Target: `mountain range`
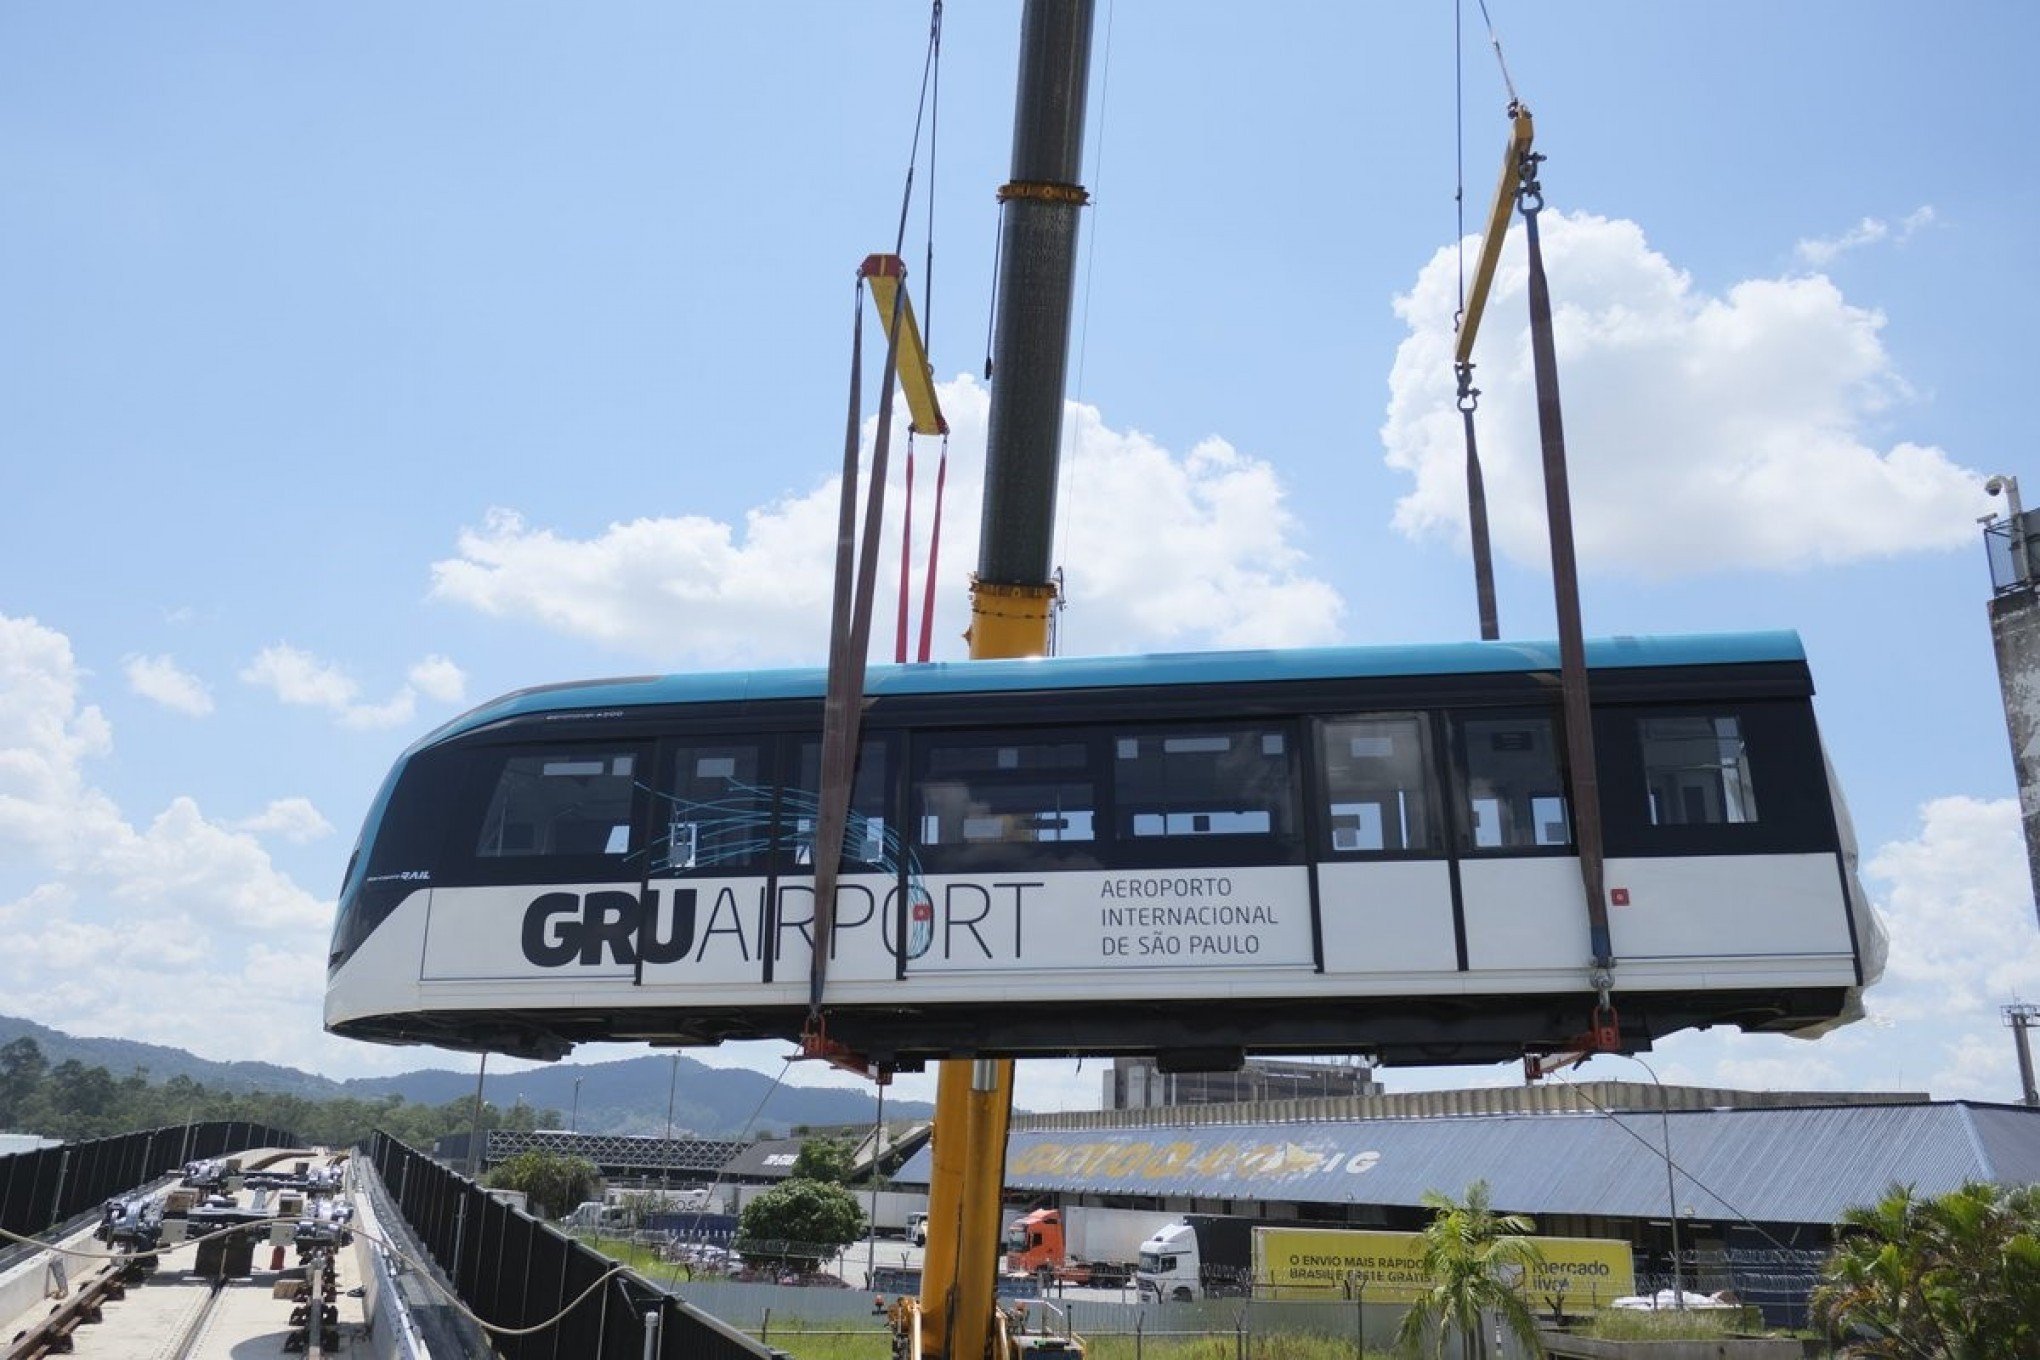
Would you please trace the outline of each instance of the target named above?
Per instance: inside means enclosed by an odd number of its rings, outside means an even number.
[[[720,1137],[785,1133],[793,1127],[868,1126],[877,1114],[875,1096],[867,1091],[781,1082],[749,1069],[714,1068],[682,1054],[642,1056],[603,1062],[562,1062],[531,1070],[485,1075],[484,1098],[505,1109],[520,1099],[539,1110],[559,1110],[563,1124],[584,1132],[661,1135],[667,1130],[669,1096],[673,1131]],[[125,1039],[73,1036],[21,1018],[0,1015],[0,1046],[23,1037],[33,1039],[51,1066],[70,1060],[105,1068],[117,1079],[141,1069],[153,1085],[182,1075],[213,1090],[279,1092],[317,1101],[348,1097],[369,1100],[394,1094],[409,1102],[436,1106],[474,1094],[474,1071],[427,1067],[394,1075],[337,1080],[268,1062],[213,1062],[177,1048]],[[888,1119],[923,1119],[933,1112],[927,1101],[889,1100],[884,1105]]]

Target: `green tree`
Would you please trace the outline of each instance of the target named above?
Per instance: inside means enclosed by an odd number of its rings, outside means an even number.
[[[2040,1355],[2040,1187],[2010,1189],[1974,1181],[1937,1198],[1921,1199],[1910,1186],[1893,1186],[1876,1205],[1849,1209],[1840,1223],[1841,1237],[1812,1296],[1813,1311],[1828,1327],[1849,1337],[1843,1355],[1907,1360],[2032,1360]]]
[[[1420,1353],[1428,1335],[1435,1335],[1434,1356],[1443,1356],[1448,1336],[1457,1330],[1463,1360],[1485,1359],[1488,1353],[1482,1314],[1492,1311],[1536,1355],[1544,1354],[1534,1318],[1518,1287],[1528,1271],[1543,1261],[1541,1250],[1526,1236],[1534,1226],[1524,1215],[1495,1213],[1490,1203],[1488,1183],[1479,1179],[1470,1185],[1462,1202],[1436,1191],[1426,1191],[1421,1200],[1435,1215],[1423,1231],[1423,1265],[1433,1284],[1411,1307],[1398,1330],[1397,1345],[1409,1353]]]
[[[23,1122],[28,1107],[47,1071],[47,1062],[39,1046],[31,1036],[21,1036],[0,1047],[0,1129],[9,1129]]]
[[[506,1161],[489,1173],[485,1180],[486,1186],[522,1191],[527,1195],[531,1214],[540,1217],[559,1217],[585,1200],[592,1198],[600,1180],[599,1169],[586,1158],[565,1156],[543,1149],[529,1149]]]
[[[791,1171],[791,1177],[825,1182],[840,1185],[847,1183],[853,1170],[853,1147],[847,1139],[829,1137],[812,1137],[804,1141]]]
[[[864,1236],[865,1218],[854,1196],[840,1185],[806,1178],[794,1178],[753,1199],[742,1211],[737,1249],[748,1257],[766,1255],[785,1260],[789,1266],[804,1272],[814,1272],[821,1260]]]

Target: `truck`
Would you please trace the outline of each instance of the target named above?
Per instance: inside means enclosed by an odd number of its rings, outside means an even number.
[[[1009,1275],[1034,1277],[1044,1284],[1051,1282],[1109,1288],[1124,1287],[1132,1278],[1144,1242],[1178,1218],[1174,1212],[1073,1206],[1036,1209],[1011,1221],[1006,1228],[1004,1270]]]
[[[582,1202],[564,1217],[563,1222],[570,1230],[582,1230],[595,1232],[628,1230],[632,1225],[633,1211],[625,1206],[590,1200]]]
[[[1421,1233],[1192,1215],[1169,1226],[1142,1243],[1137,1281],[1142,1300],[1171,1301],[1230,1294],[1296,1300],[1359,1298],[1387,1303],[1411,1303],[1434,1284],[1423,1265],[1424,1239]],[[1514,1283],[1533,1307],[1542,1308],[1561,1300],[1582,1308],[1604,1307],[1635,1289],[1631,1245],[1622,1240],[1531,1236],[1543,1259]]]
[[[1135,1280],[1141,1301],[1184,1301],[1205,1297],[1251,1293],[1252,1232],[1257,1220],[1215,1215],[1182,1215],[1146,1238],[1139,1247]]]

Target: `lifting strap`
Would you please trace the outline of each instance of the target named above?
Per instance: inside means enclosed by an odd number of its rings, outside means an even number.
[[[1463,420],[1469,512],[1469,533],[1475,576],[1480,635],[1483,640],[1499,640],[1499,629],[1484,481],[1476,440],[1474,414],[1480,390],[1472,386],[1472,364],[1455,364],[1459,387],[1457,402]]]
[[[820,1040],[829,946],[833,936],[835,893],[842,858],[862,715],[865,675],[895,389],[892,376],[898,364],[905,290],[896,291],[890,325],[861,546],[856,542],[862,366],[862,300],[864,280],[860,273],[857,293],[830,639],[830,654],[821,746],[820,785],[812,854],[815,877],[808,1026],[811,1037]]]
[[[1610,1042],[1614,959],[1607,912],[1602,829],[1562,421],[1556,369],[1551,304],[1542,255],[1538,219],[1544,204],[1537,169],[1544,156],[1525,147],[1517,161],[1517,203],[1526,224],[1530,325],[1560,652],[1562,701],[1572,813],[1589,920],[1592,961],[1590,977],[1599,999],[1592,1033]]]

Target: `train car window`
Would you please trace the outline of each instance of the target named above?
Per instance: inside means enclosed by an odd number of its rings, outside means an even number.
[[[876,739],[863,742],[857,760],[843,842],[844,868],[874,869],[898,867],[898,844],[887,809],[891,769],[888,743]],[[818,819],[821,757],[818,738],[799,742],[797,784],[786,792],[781,813],[780,848],[783,858],[803,870],[813,870],[813,843]]]
[[[1326,786],[1325,812],[1333,854],[1436,853],[1444,848],[1434,811],[1428,724],[1421,714],[1400,714],[1328,721],[1321,730],[1320,751]]]
[[[620,860],[632,853],[633,808],[639,775],[639,754],[633,750],[558,747],[535,753],[510,754],[501,763],[475,845],[475,856],[483,861],[554,857],[605,857]]]
[[[1184,844],[1198,841],[1295,840],[1298,822],[1289,732],[1268,725],[1228,728],[1121,730],[1112,737],[1114,826],[1119,845],[1159,849],[1166,843]]]
[[[1612,706],[1594,715],[1607,848],[1612,855],[1743,854],[1831,851],[1838,843],[1832,795],[1810,704],[1803,699]]]
[[[1750,755],[1739,718],[1732,714],[1642,717],[1637,722],[1650,825],[1721,825],[1755,823],[1759,818]]]
[[[660,784],[653,824],[652,871],[656,873],[763,874],[770,855],[774,799],[768,742],[753,738],[732,738],[709,741],[684,741],[671,749]]]
[[[1571,840],[1570,820],[1557,751],[1556,723],[1545,715],[1524,714],[1461,717],[1458,724],[1465,780],[1461,810],[1465,820],[1462,834],[1467,848],[1479,850],[1512,850],[1566,846]]]
[[[1098,798],[1087,742],[1082,737],[1005,734],[936,737],[919,745],[917,789],[917,843],[942,861],[942,853],[999,847],[997,861],[1001,866],[1027,862],[1023,847],[1037,847],[1037,856],[1068,847],[1087,847],[1097,839]]]

